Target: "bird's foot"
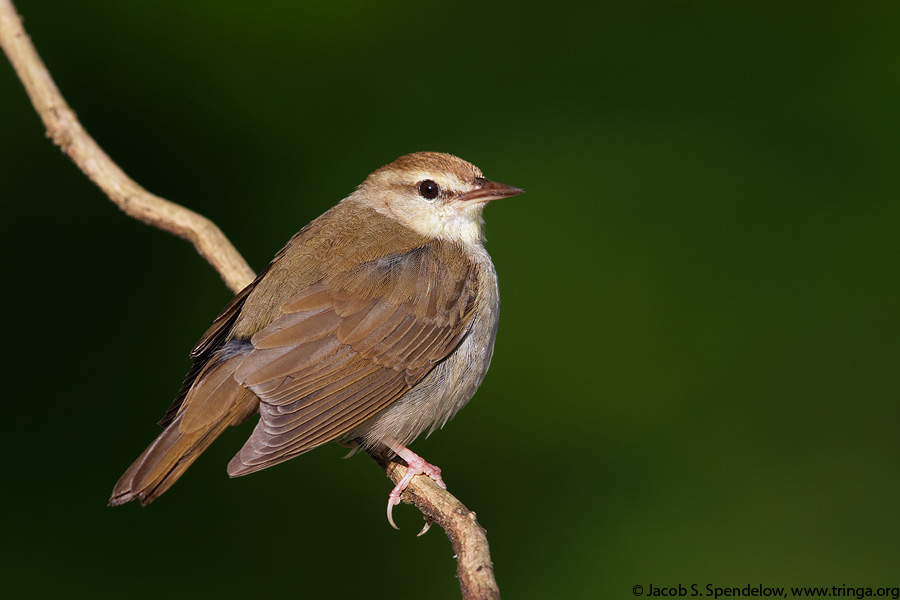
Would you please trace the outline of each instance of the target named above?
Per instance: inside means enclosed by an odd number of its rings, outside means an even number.
[[[392,518],[392,508],[400,503],[402,492],[406,489],[413,477],[420,475],[427,475],[439,486],[443,489],[448,489],[441,477],[441,469],[429,463],[407,448],[398,444],[388,444],[391,450],[406,462],[408,466],[407,472],[390,493],[387,508],[387,517],[390,524],[393,528],[398,529]]]

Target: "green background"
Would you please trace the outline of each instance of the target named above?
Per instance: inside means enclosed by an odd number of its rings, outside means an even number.
[[[493,204],[486,211],[488,241],[500,278],[503,314],[492,369],[472,403],[446,428],[412,447],[443,469],[451,491],[476,512],[489,534],[499,585],[506,598],[631,598],[633,586],[900,585],[900,407],[900,3],[688,2],[542,3],[65,1],[18,0],[29,33],[84,126],[122,167],[148,190],[208,215],[258,271],[295,231],[350,192],[370,171],[409,151],[452,151],[478,165],[488,177],[526,188],[527,195]],[[458,598],[451,547],[439,529],[415,539],[422,518],[411,507],[398,508],[399,534],[383,518],[390,483],[367,457],[339,460],[345,450],[334,444],[254,476],[230,480],[224,468],[252,427],[229,430],[162,499],[150,507],[105,507],[113,482],[151,439],[189,364],[187,352],[231,295],[210,267],[184,242],[125,217],[49,142],[9,64],[0,64],[0,192],[2,196],[3,318],[9,356],[4,361],[2,590],[24,597],[273,597]]]

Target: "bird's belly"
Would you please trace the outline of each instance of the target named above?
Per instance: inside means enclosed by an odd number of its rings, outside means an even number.
[[[429,434],[446,423],[472,398],[487,372],[493,352],[498,322],[499,297],[496,274],[489,258],[480,270],[482,296],[477,300],[472,328],[454,352],[438,364],[416,385],[403,396],[353,431],[347,438],[361,440],[365,445],[373,447],[387,438],[406,446],[426,430]]]

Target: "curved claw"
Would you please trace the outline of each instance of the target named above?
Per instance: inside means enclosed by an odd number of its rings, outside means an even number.
[[[395,530],[399,530],[399,527],[395,523],[392,517],[392,510],[396,503],[392,494],[389,497],[387,508],[387,519],[389,523]]]
[[[338,444],[346,448],[350,448],[348,453],[341,458],[343,459],[347,459],[355,455],[361,448],[360,444],[354,441],[350,441],[348,442],[338,442]]]
[[[432,520],[426,518],[425,523],[423,527],[417,535],[417,537],[418,537],[422,536],[428,532],[433,522]]]
[[[394,529],[399,530],[399,528],[392,519],[392,509],[401,502],[401,495],[412,479],[417,474],[412,468],[408,468],[406,473],[401,480],[394,488],[389,495],[387,510],[387,517],[390,524]]]

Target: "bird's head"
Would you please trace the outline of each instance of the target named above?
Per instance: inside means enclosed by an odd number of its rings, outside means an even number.
[[[348,199],[355,199],[409,227],[421,235],[467,244],[479,244],[483,242],[481,212],[488,201],[524,193],[523,189],[487,180],[477,167],[453,155],[433,152],[420,152],[406,155],[372,173]]]

